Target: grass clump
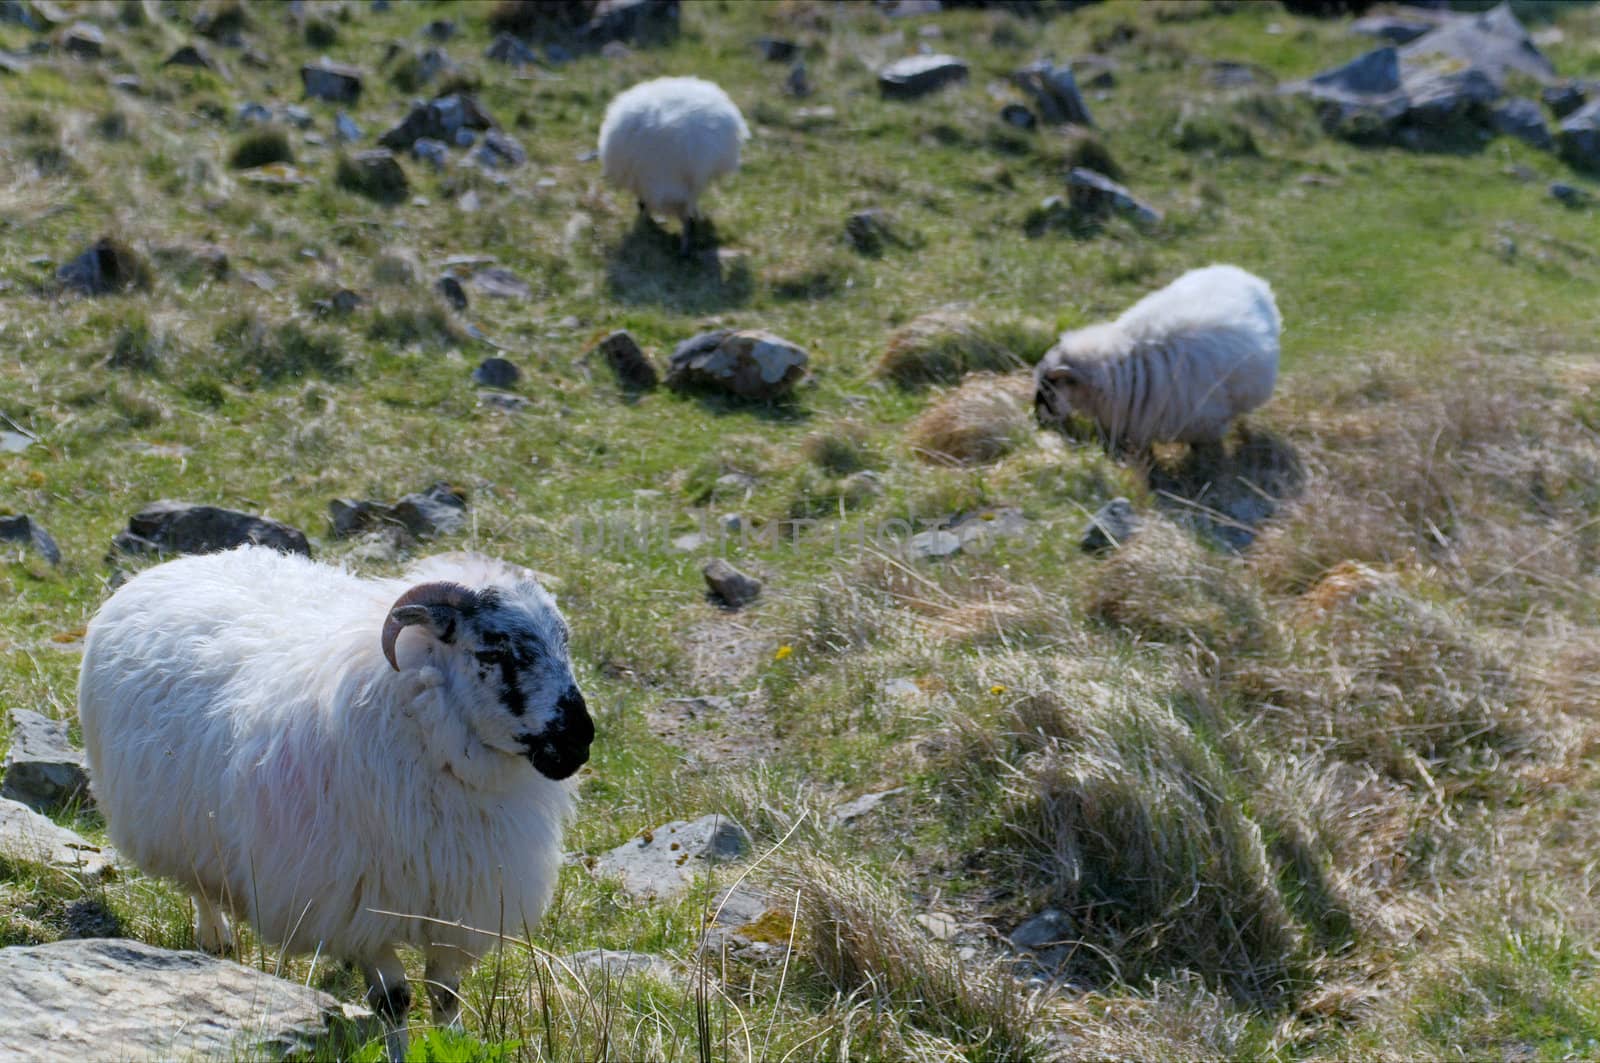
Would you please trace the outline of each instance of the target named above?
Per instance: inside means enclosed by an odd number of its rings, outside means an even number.
[[[422,346],[431,349],[442,349],[464,341],[465,336],[455,323],[448,308],[438,297],[431,296],[399,304],[384,303],[374,309],[365,334],[369,340],[400,346]]]
[[[267,383],[313,375],[331,378],[343,376],[348,372],[343,345],[336,334],[307,330],[294,320],[270,325],[254,314],[243,314],[227,320],[215,331],[215,341],[227,356],[227,363],[236,382],[249,383],[257,380]]]
[[[971,375],[957,389],[941,397],[912,423],[907,433],[918,454],[926,460],[945,463],[974,464],[995,461],[1025,444],[1034,432],[1031,405],[1034,384],[1027,374],[1000,375],[984,372]]]
[[[235,169],[248,169],[276,163],[294,163],[293,150],[287,133],[279,127],[268,125],[247,132],[236,141],[229,157],[229,166]]]
[[[877,373],[906,388],[957,383],[967,372],[982,370],[1005,373],[1034,364],[1055,341],[1056,332],[1045,322],[1015,314],[981,318],[960,310],[944,309],[924,314],[893,331],[877,366]]]
[[[350,156],[341,154],[336,165],[335,182],[338,187],[383,204],[392,205],[403,202],[409,191],[409,183],[404,170],[391,152],[380,148]]]
[[[1249,126],[1236,118],[1208,111],[1186,110],[1173,127],[1171,139],[1173,146],[1184,152],[1206,154],[1223,157],[1252,156],[1261,154],[1255,138]]]
[[[871,467],[877,463],[877,458],[870,445],[868,432],[858,421],[840,420],[827,428],[809,434],[802,443],[802,450],[808,460],[825,472],[834,476],[845,476]]]

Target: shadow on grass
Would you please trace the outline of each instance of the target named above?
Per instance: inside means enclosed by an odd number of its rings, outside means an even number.
[[[733,308],[748,302],[755,287],[746,256],[722,250],[713,223],[703,219],[696,223],[690,254],[683,255],[680,240],[641,212],[621,242],[610,253],[607,268],[608,295],[626,305],[654,304],[687,314],[701,314]]]
[[[1160,506],[1177,521],[1195,528],[1231,550],[1241,551],[1252,543],[1261,525],[1277,512],[1284,502],[1299,495],[1305,486],[1305,470],[1296,450],[1284,437],[1274,432],[1241,424],[1227,443],[1216,446],[1190,446],[1178,460],[1167,460],[1158,454],[1148,470],[1147,481]]]

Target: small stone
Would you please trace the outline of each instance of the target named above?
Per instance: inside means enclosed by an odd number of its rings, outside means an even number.
[[[722,391],[749,400],[766,401],[786,395],[805,375],[809,356],[802,348],[769,332],[755,329],[733,330],[724,329],[700,334],[679,344],[670,358],[667,379],[668,385],[675,388],[702,388]]]
[[[1583,84],[1569,81],[1558,85],[1548,86],[1541,91],[1541,98],[1558,119],[1563,119],[1580,109],[1587,99]]]
[[[691,532],[673,538],[670,544],[675,551],[686,553],[690,553],[700,549],[710,541],[709,537],[699,532]]]
[[[417,539],[426,539],[455,533],[465,526],[467,502],[463,491],[443,482],[433,484],[425,492],[404,495],[392,508],[393,516]]]
[[[1044,122],[1053,125],[1069,123],[1092,127],[1093,121],[1069,67],[1058,67],[1046,61],[1041,61],[1018,70],[1012,76],[1013,82],[1034,101]]]
[[[1549,184],[1548,188],[1549,194],[1558,201],[1570,207],[1585,207],[1591,202],[1593,197],[1585,190],[1565,182],[1556,181]]]
[[[356,143],[363,139],[364,133],[361,127],[347,112],[340,110],[337,114],[335,120],[335,130],[338,140],[343,143]]]
[[[83,58],[99,58],[105,51],[105,35],[95,24],[79,20],[61,31],[58,37],[59,46],[68,53]]]
[[[357,152],[341,162],[335,175],[341,187],[381,203],[397,203],[403,201],[409,192],[409,182],[398,160],[388,149],[379,148]]]
[[[900,699],[920,698],[923,694],[923,690],[914,679],[903,677],[897,677],[883,683],[882,692],[885,697]]]
[[[81,254],[58,269],[56,279],[67,288],[91,296],[104,295],[144,286],[147,282],[147,271],[138,254],[126,245],[110,237],[102,237]]]
[[[449,146],[442,142],[431,138],[424,137],[416,140],[411,146],[411,151],[414,157],[421,161],[429,162],[435,169],[441,169],[447,164],[449,157]]]
[[[631,335],[626,330],[616,330],[601,340],[597,347],[620,385],[627,390],[648,390],[656,387],[659,381],[659,375],[655,366]]]
[[[831,817],[834,822],[840,825],[847,825],[873,812],[887,800],[906,792],[906,787],[897,787],[886,791],[865,794],[855,799],[842,803],[834,808]]]
[[[1074,167],[1069,171],[1067,182],[1071,207],[1075,212],[1091,215],[1101,214],[1113,211],[1130,215],[1142,222],[1153,223],[1162,220],[1161,211],[1135,198],[1129,190],[1096,171],[1082,167]]]
[[[0,516],[0,541],[19,542],[32,547],[52,566],[59,565],[61,558],[59,547],[45,529],[26,515]],[[16,436],[24,441],[25,446],[19,449],[8,444],[4,449],[14,452],[24,448],[32,439],[19,433],[7,432],[7,436]]]
[[[946,913],[936,912],[918,913],[914,918],[929,934],[938,940],[947,942],[952,941],[961,933],[961,925],[956,918]]]
[[[282,112],[284,120],[293,127],[302,130],[310,129],[313,125],[315,120],[313,114],[306,108],[297,104],[289,104],[284,107]]]
[[[961,551],[962,546],[960,538],[953,533],[945,530],[928,530],[912,536],[907,545],[907,555],[916,560],[936,559],[951,556]]]
[[[181,66],[213,70],[217,69],[215,63],[205,51],[196,44],[185,44],[177,49],[164,61],[163,66]]]
[[[485,57],[492,61],[519,66],[529,65],[538,63],[538,56],[529,46],[512,34],[502,32],[496,36],[484,53]]]
[[[598,48],[611,41],[632,41],[665,37],[676,33],[679,19],[679,0],[597,0],[593,7],[593,16],[579,31],[579,37],[590,47]]]
[[[1106,503],[1092,516],[1081,537],[1080,546],[1083,551],[1089,553],[1102,553],[1118,547],[1136,534],[1143,523],[1127,498],[1118,497]]]
[[[270,123],[273,119],[273,114],[271,110],[262,104],[253,101],[241,104],[236,111],[236,118],[241,124],[249,125]]]
[[[1513,98],[1498,105],[1491,111],[1491,119],[1496,131],[1515,137],[1540,150],[1553,150],[1554,140],[1546,124],[1540,106],[1529,99]]]
[[[847,239],[857,252],[871,257],[880,254],[891,244],[901,244],[894,231],[892,221],[887,211],[880,208],[869,208],[852,213],[847,219],[845,229]]]
[[[248,543],[266,546],[283,552],[310,556],[309,544],[302,532],[279,521],[213,506],[165,500],[150,504],[130,518],[127,529],[115,537],[113,546],[125,553],[202,554],[228,550]]]
[[[1054,908],[1046,908],[1020,925],[1011,933],[1010,941],[1018,950],[1035,952],[1071,941],[1078,937],[1076,927],[1070,916]]]
[[[336,63],[323,58],[317,62],[304,65],[301,69],[301,77],[306,95],[337,103],[352,104],[358,102],[362,91],[362,75],[358,68]]]
[[[797,61],[791,67],[785,80],[784,89],[787,94],[796,98],[804,98],[810,96],[813,90],[809,78],[806,66],[803,62]]]
[[[560,962],[574,970],[590,976],[598,976],[608,981],[619,981],[630,976],[645,975],[664,982],[673,981],[676,976],[673,967],[665,958],[651,953],[617,950],[591,949],[570,954],[562,958]]]
[[[467,310],[469,303],[468,296],[460,282],[454,275],[446,274],[438,279],[435,285],[436,290],[443,296],[453,309],[459,312]]]
[[[469,147],[476,143],[477,136],[471,129],[461,128],[456,130],[453,140],[456,147]]]
[[[1004,106],[1000,112],[1001,120],[1014,127],[1026,130],[1032,130],[1037,126],[1038,121],[1032,110],[1021,104],[1011,103]]]
[[[13,709],[9,714],[11,741],[4,763],[0,797],[20,802],[39,812],[49,813],[74,801],[86,801],[89,797],[85,757],[82,751],[72,747],[68,739],[67,721],[54,720],[29,710]]]
[[[787,62],[797,55],[799,48],[795,42],[784,39],[769,37],[762,37],[757,39],[756,46],[763,59],[770,62]]]
[[[894,99],[913,99],[927,94],[954,82],[965,80],[968,75],[968,64],[953,56],[942,54],[910,56],[891,63],[880,71],[878,80],[881,96]]]
[[[402,123],[383,134],[378,140],[381,145],[396,151],[407,150],[418,138],[427,137],[446,143],[452,142],[458,129],[482,131],[492,128],[494,123],[472,95],[459,93],[439,97],[428,103],[415,105]]]
[[[703,567],[702,572],[712,596],[731,609],[738,609],[753,601],[760,595],[763,586],[761,581],[743,573],[721,558],[709,560]]]
[[[750,835],[736,822],[724,816],[709,815],[693,821],[674,821],[648,831],[599,857],[593,866],[596,873],[620,878],[624,891],[636,899],[671,900],[686,891],[696,878],[714,866],[743,858],[751,848]]]
[[[485,387],[504,388],[513,388],[521,378],[521,371],[509,360],[498,357],[488,357],[482,362],[473,373],[474,382]]]
[[[446,41],[452,38],[457,33],[457,26],[454,21],[447,19],[438,19],[427,24],[422,32],[431,39],[439,41]]]
[[[527,163],[526,150],[516,140],[497,130],[490,130],[484,134],[483,143],[473,154],[474,159],[481,165],[492,169],[513,168]]]
[[[472,284],[482,294],[497,298],[525,300],[531,297],[532,291],[530,286],[510,271],[502,267],[491,266],[476,271],[471,278]]]

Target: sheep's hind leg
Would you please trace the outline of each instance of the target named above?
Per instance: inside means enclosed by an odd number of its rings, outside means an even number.
[[[431,1016],[436,1026],[462,1029],[461,1011],[462,1003],[460,992],[460,971],[464,958],[456,949],[442,949],[436,952],[430,951],[427,955],[425,978],[430,1002]]]
[[[367,1001],[383,1022],[387,1055],[391,1063],[402,1063],[405,1057],[408,1043],[406,1022],[412,999],[412,991],[406,980],[404,968],[393,949],[389,947],[379,954],[375,961],[361,965],[368,986]]]
[[[198,947],[208,953],[220,956],[232,955],[234,948],[234,939],[227,920],[214,904],[202,893],[196,893],[194,897],[196,912],[195,941]]]

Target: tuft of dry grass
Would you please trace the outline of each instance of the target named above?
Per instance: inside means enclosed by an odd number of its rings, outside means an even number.
[[[1035,364],[1056,339],[1056,332],[1050,325],[1037,319],[1015,315],[976,316],[964,311],[946,308],[929,312],[901,326],[890,335],[876,372],[904,387],[912,388],[941,383],[955,383],[968,372],[983,370],[1006,373]]]
[[[1034,429],[1031,408],[1033,385],[1027,374],[999,375],[983,371],[968,376],[957,389],[942,396],[912,423],[907,434],[922,458],[941,463],[974,464],[994,461],[1019,448],[1032,437]]]

